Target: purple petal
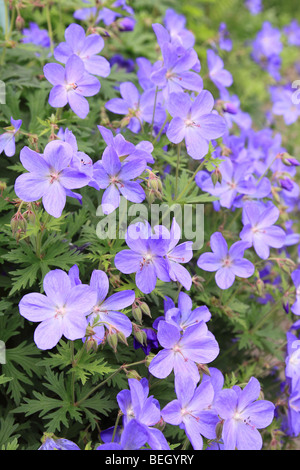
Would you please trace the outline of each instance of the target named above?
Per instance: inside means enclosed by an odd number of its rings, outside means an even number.
[[[111,296],[105,300],[101,306],[101,311],[102,309],[107,310],[115,310],[117,311],[125,308],[133,304],[133,303],[135,299],[135,291],[126,290],[125,291],[119,292],[116,293]]]
[[[235,279],[235,275],[233,271],[234,270],[229,267],[223,267],[217,271],[215,278],[217,284],[220,288],[224,290],[227,289],[233,285]]]
[[[92,273],[90,283],[91,288],[97,292],[97,302],[102,302],[106,297],[108,293],[109,287],[109,281],[107,276],[106,273],[100,270],[94,270]]]
[[[72,110],[79,118],[84,119],[85,119],[89,112],[89,104],[87,100],[82,96],[75,91],[73,90],[72,90],[68,92],[68,101],[70,106]]]
[[[125,274],[130,274],[136,272],[140,269],[142,260],[142,258],[140,254],[135,252],[131,250],[122,250],[122,251],[116,254],[114,261],[116,268],[120,271]]]
[[[55,310],[55,303],[51,299],[46,296],[42,294],[36,293],[26,294],[21,300],[19,306],[20,314],[25,318],[30,321],[34,322],[38,322],[43,321],[54,316]]]
[[[47,187],[43,195],[42,202],[43,200],[43,205],[46,211],[51,215],[56,218],[60,217],[65,206],[66,200],[66,193],[62,185],[57,181],[55,181]]]
[[[18,197],[22,200],[28,202],[36,201],[40,199],[48,189],[50,184],[48,180],[44,178],[39,175],[37,175],[30,173],[26,173],[21,175],[16,179],[15,184],[15,192]]]
[[[36,344],[39,349],[44,350],[51,349],[56,346],[63,334],[63,325],[60,319],[51,318],[51,319],[46,320],[39,324],[34,333],[34,340]]]
[[[170,123],[167,130],[167,136],[169,140],[173,143],[177,144],[181,142],[185,137],[186,133],[186,128],[183,120],[179,117],[175,117]]]

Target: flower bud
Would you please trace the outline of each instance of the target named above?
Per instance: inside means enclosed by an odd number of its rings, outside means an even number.
[[[146,334],[143,330],[135,328],[134,329],[134,336],[137,341],[143,345],[143,346],[147,344],[147,338]]]
[[[17,29],[20,31],[24,28],[25,24],[25,22],[21,15],[19,14],[16,19],[15,24]]]
[[[117,352],[118,338],[117,334],[111,333],[107,335],[107,341],[108,343],[115,353]]]
[[[201,372],[204,373],[206,375],[211,376],[208,366],[205,364],[197,364],[198,369],[201,374]]]
[[[122,18],[118,23],[118,27],[119,31],[133,31],[134,29],[136,20],[134,18],[126,17],[124,18]]]
[[[140,381],[141,380],[141,376],[139,375],[137,371],[133,370],[129,370],[125,371],[126,373],[126,375],[128,379],[132,378],[136,379]]]
[[[140,308],[143,313],[151,318],[151,312],[149,306],[145,302],[141,302],[140,307]]]
[[[85,341],[85,348],[88,353],[90,350],[94,350],[96,352],[98,348],[98,343],[92,336]]]
[[[216,436],[218,441],[221,440],[222,436],[223,428],[223,421],[221,421],[217,423],[215,431],[216,431]]]
[[[128,343],[126,338],[124,334],[125,333],[123,333],[119,331],[117,334],[118,341],[119,339],[121,342],[127,346],[128,346]]]
[[[7,186],[7,184],[5,183],[6,182],[0,181],[0,189],[1,195],[3,191],[6,190]]]
[[[140,307],[136,305],[135,306],[133,305],[132,309],[132,313],[134,318],[138,323],[142,324],[142,311]]]
[[[157,354],[151,353],[146,357],[145,363],[146,367],[149,367],[151,362],[156,355]]]
[[[263,297],[265,294],[265,285],[262,279],[258,279],[256,282],[256,284],[257,290],[259,295]]]
[[[281,180],[280,181],[280,186],[284,189],[288,191],[292,191],[293,187],[293,183],[290,178],[285,178]]]

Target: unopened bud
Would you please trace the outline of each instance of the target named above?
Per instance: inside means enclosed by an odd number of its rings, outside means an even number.
[[[135,320],[141,324],[142,322],[142,311],[140,307],[136,305],[136,306],[132,308],[132,313]]]
[[[23,216],[26,217],[31,224],[35,224],[36,217],[34,213],[34,212],[29,209],[24,213],[23,212]]]
[[[147,368],[148,366],[149,368],[150,364],[156,355],[154,353],[151,353],[146,357],[145,364]]]
[[[155,201],[156,198],[155,191],[151,189],[150,190],[146,190],[146,195],[147,201],[150,205],[151,204]]]
[[[217,423],[215,431],[216,431],[216,436],[218,441],[222,439],[223,425],[223,421],[221,421]]]
[[[140,381],[141,380],[141,376],[139,375],[137,371],[133,370],[127,370],[126,373],[126,375],[128,379],[132,378],[136,379]]]
[[[20,31],[24,28],[25,24],[25,22],[21,15],[19,14],[16,19],[15,24],[17,29]]]
[[[1,181],[0,182],[0,188],[1,194],[5,189],[6,191],[7,185],[5,182]]]
[[[197,365],[199,372],[205,373],[203,374],[210,376],[211,376],[209,369],[209,367],[207,365],[203,364],[199,364]]]
[[[108,334],[107,337],[107,341],[108,343],[115,353],[117,352],[118,338],[117,334]]]
[[[151,312],[149,306],[144,302],[143,301],[140,305],[140,307],[143,313],[151,318]]]
[[[134,336],[137,341],[144,346],[147,344],[147,337],[146,333],[142,330],[140,329],[136,329],[134,332]]]
[[[88,353],[90,350],[94,350],[96,352],[98,348],[98,343],[92,336],[85,341],[85,348]]]
[[[265,292],[265,285],[262,279],[258,279],[256,282],[256,285],[258,293],[260,296],[264,296]]]
[[[283,178],[285,179],[280,180],[280,186],[284,189],[290,192],[290,190],[291,192],[294,186],[292,180],[288,178]]]
[[[125,333],[123,333],[119,331],[117,334],[118,340],[119,340],[124,344],[127,346],[128,346],[128,343],[126,338],[124,334]]]

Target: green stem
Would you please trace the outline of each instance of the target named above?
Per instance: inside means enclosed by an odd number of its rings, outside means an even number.
[[[242,209],[237,209],[235,214],[233,218],[231,220],[226,230],[230,230],[229,229],[232,225],[237,219],[240,215],[241,217]]]
[[[154,102],[153,113],[151,125],[151,128],[150,135],[152,135],[154,123],[155,117],[156,108],[157,100],[158,91],[158,87],[156,87],[155,94]]]
[[[183,444],[182,449],[182,450],[186,450],[188,446],[189,442],[189,440],[190,439],[186,438]]]
[[[13,7],[12,11],[12,15],[10,24],[10,28],[8,28],[9,18],[7,2],[5,0],[5,20],[6,24],[5,39],[5,44],[3,48],[2,57],[1,55],[0,65],[4,65],[7,47],[7,43],[9,42],[15,21],[16,11],[17,10]]]
[[[158,140],[161,135],[161,134],[163,131],[168,121],[168,116],[167,116],[159,132],[155,138],[152,143],[154,145]]]
[[[113,433],[111,442],[114,442],[115,437],[118,425],[120,419],[123,414],[121,410],[119,410],[115,424]]]
[[[51,22],[51,18],[49,5],[48,3],[45,7],[46,11],[46,16],[47,20],[48,30],[50,41],[50,48],[52,55],[54,52],[54,48],[53,35],[53,31]]]
[[[178,184],[179,168],[180,162],[181,144],[180,142],[177,146],[177,156],[176,173],[175,191],[175,198],[177,198]]]
[[[95,387],[83,398],[76,403],[74,404],[77,406],[79,406],[96,391],[106,384],[109,381],[120,372],[126,368],[135,366],[136,365],[142,364],[146,362],[145,358],[144,360],[129,364],[124,364],[121,366],[115,371],[106,379],[99,384]]]
[[[282,298],[289,292],[290,288],[290,286],[283,294],[281,298],[277,300],[277,301],[273,306],[261,319],[255,326],[255,327],[251,329],[249,333],[252,335],[262,326],[263,326],[268,318],[277,310],[279,306],[282,302]]]
[[[72,369],[71,386],[71,390],[72,400],[73,406],[75,403],[75,378],[74,361],[75,363],[74,356],[74,341],[71,341],[71,357]]]
[[[176,201],[179,201],[183,195],[184,195],[186,191],[190,186],[192,182],[193,182],[196,175],[204,166],[205,162],[205,160],[204,159],[195,171],[190,179],[184,188],[176,199]]]
[[[267,174],[269,170],[272,166],[273,164],[276,160],[278,158],[277,155],[275,157],[265,171],[260,177],[257,181],[257,184],[261,181],[263,177]]]

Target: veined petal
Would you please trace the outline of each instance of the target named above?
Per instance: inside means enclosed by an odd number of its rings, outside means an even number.
[[[19,304],[19,310],[21,315],[25,318],[30,321],[36,322],[43,321],[54,316],[55,310],[55,304],[52,299],[42,294],[36,293],[31,293],[25,295],[21,300]]]
[[[42,199],[45,210],[51,215],[56,218],[59,218],[61,215],[66,203],[66,194],[65,190],[61,184],[57,181],[56,181],[49,185],[43,195]]]
[[[17,196],[22,200],[27,202],[31,202],[39,200],[44,194],[47,190],[50,184],[48,180],[38,174],[30,173],[26,173],[21,175],[16,179],[15,184],[15,192]]]

